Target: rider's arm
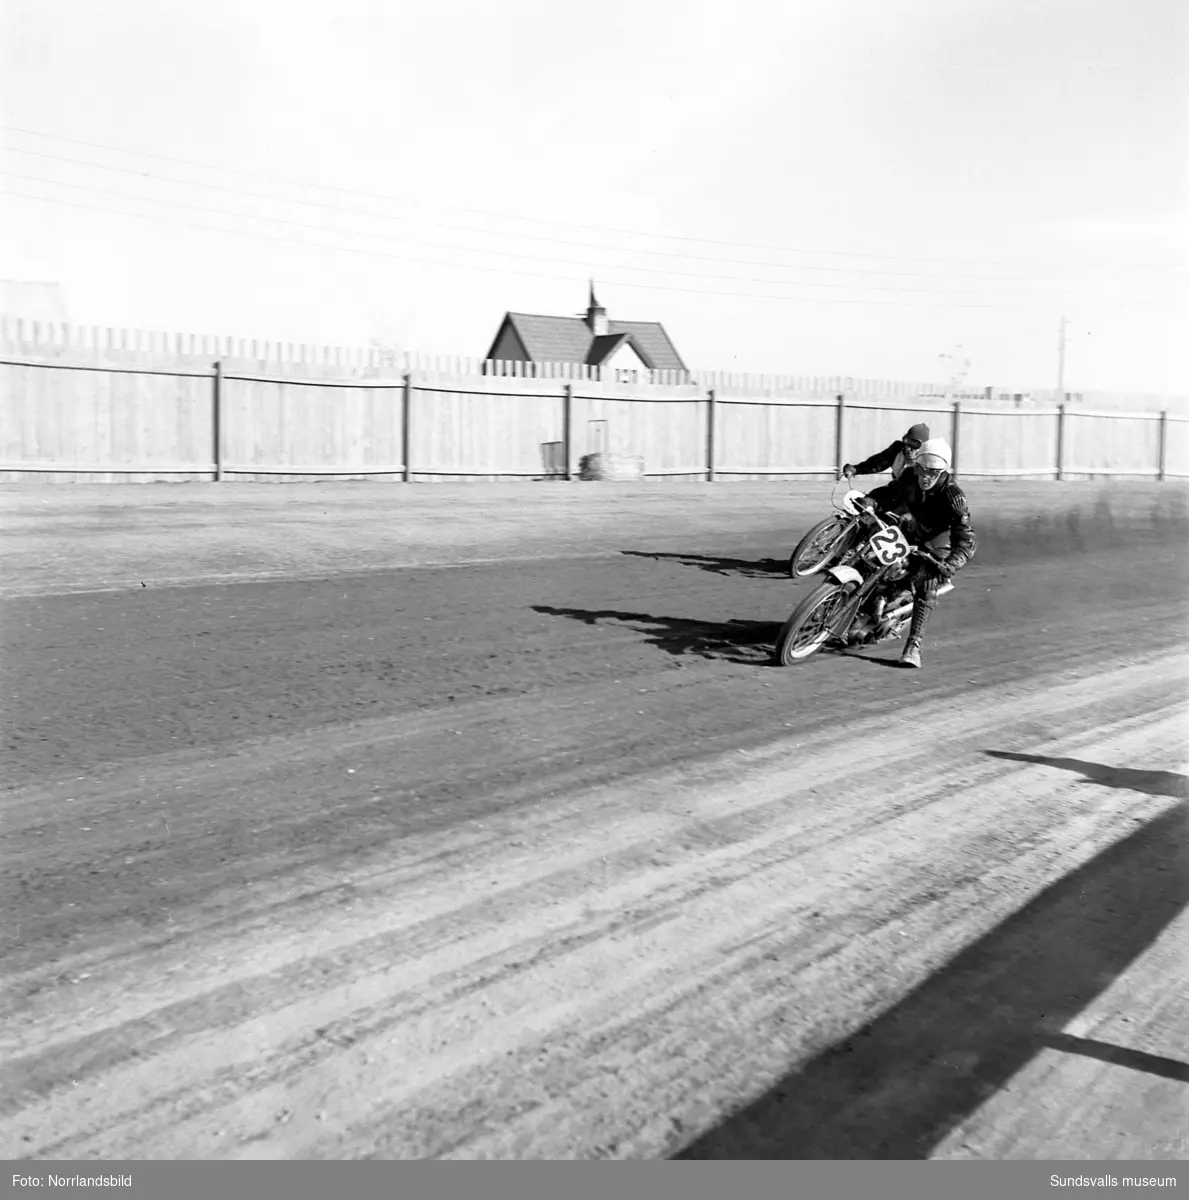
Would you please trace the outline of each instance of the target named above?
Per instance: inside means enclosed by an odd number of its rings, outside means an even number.
[[[897,455],[902,449],[902,442],[897,441],[885,449],[859,463],[851,465],[854,474],[861,475],[877,474],[890,469],[895,461]]]
[[[867,495],[880,509],[890,509],[902,500],[908,489],[910,481],[909,475],[906,473],[898,478],[871,490]]]
[[[950,512],[949,527],[950,541],[949,552],[942,564],[944,572],[948,575],[954,574],[966,564],[977,550],[977,538],[971,525],[968,502],[962,489],[953,483],[946,485],[943,495],[947,502]]]

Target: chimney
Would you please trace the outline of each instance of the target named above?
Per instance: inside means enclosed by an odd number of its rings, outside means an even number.
[[[599,336],[606,335],[609,331],[609,325],[605,309],[598,304],[593,287],[593,281],[591,281],[589,305],[586,314],[586,322],[591,331],[593,336]]]

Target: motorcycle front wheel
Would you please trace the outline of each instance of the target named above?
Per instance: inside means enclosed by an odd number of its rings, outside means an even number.
[[[774,653],[775,660],[784,667],[803,661],[821,649],[834,633],[833,624],[847,601],[848,593],[846,587],[834,582],[824,582],[813,590],[795,609],[780,631]]]
[[[814,525],[803,537],[794,550],[789,561],[789,573],[791,578],[801,578],[813,575],[836,563],[838,559],[849,547],[849,535],[853,526],[851,519],[839,516],[831,516]]]

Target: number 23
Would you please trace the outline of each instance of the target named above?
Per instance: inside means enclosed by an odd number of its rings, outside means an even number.
[[[885,529],[879,531],[871,537],[871,543],[876,557],[883,565],[890,566],[895,565],[908,557],[909,547],[899,530],[893,529]]]

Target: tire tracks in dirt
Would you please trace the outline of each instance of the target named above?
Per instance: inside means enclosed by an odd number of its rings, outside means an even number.
[[[168,1156],[618,1157],[669,1154],[783,1073],[873,1018],[1055,879],[1120,836],[1120,827],[1156,818],[1180,799],[1079,782],[1066,771],[990,758],[984,751],[1044,743],[1045,755],[1161,763],[1184,727],[1185,659],[1163,655],[1087,667],[1077,679],[1064,668],[986,686],[975,704],[943,696],[908,705],[898,722],[873,714],[814,737],[807,762],[801,736],[612,783],[539,796],[530,805],[411,834],[361,862],[285,873],[250,890],[230,888],[183,912],[170,940],[108,945],[52,969],[76,972],[68,989],[34,967],[9,982],[37,1003],[10,1010],[3,1146],[9,1157]],[[921,765],[920,729],[947,751],[943,767]]]

